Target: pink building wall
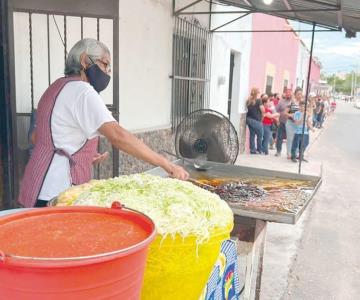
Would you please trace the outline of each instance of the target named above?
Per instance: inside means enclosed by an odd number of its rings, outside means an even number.
[[[313,59],[311,64],[310,79],[310,87],[312,87],[317,84],[318,84],[321,78],[320,75],[321,71],[321,67],[320,63]]]
[[[258,87],[261,92],[265,92],[266,80],[267,73],[269,73],[269,67],[274,74],[272,92],[277,92],[282,93],[284,85],[284,76],[288,76],[288,88],[295,89],[296,79],[297,58],[299,49],[299,38],[292,32],[282,32],[278,33],[252,33],[252,44],[250,70],[250,79],[249,83],[250,87]],[[253,30],[290,30],[291,28],[285,19],[262,14],[253,14]]]

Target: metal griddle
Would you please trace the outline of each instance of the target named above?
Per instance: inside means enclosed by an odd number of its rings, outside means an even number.
[[[274,211],[258,208],[247,207],[227,202],[233,211],[234,215],[267,221],[280,223],[295,224],[302,214],[312,199],[321,184],[322,180],[321,176],[314,176],[278,171],[234,165],[212,162],[208,161],[207,164],[211,167],[206,171],[201,171],[197,170],[191,165],[180,159],[173,162],[183,166],[190,174],[190,178],[200,179],[205,177],[210,179],[223,178],[231,179],[232,178],[237,179],[240,177],[246,177],[246,176],[254,178],[258,177],[265,178],[274,178],[290,180],[298,180],[311,181],[311,185],[313,189],[311,193],[307,198],[305,202],[302,202],[297,211],[293,213],[288,212]],[[146,173],[163,177],[167,177],[167,173],[162,168],[155,168],[148,171]]]

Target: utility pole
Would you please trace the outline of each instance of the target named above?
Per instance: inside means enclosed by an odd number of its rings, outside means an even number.
[[[352,100],[355,101],[357,97],[358,83],[357,78],[358,80],[358,74],[357,76],[358,72],[359,65],[358,62],[355,66],[354,73],[354,79],[353,88],[353,92],[352,96],[353,96]]]
[[[355,96],[354,95],[354,70],[352,70],[351,75],[351,97]]]

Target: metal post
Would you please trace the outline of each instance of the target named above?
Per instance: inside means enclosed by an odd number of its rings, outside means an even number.
[[[49,87],[51,83],[51,64],[50,47],[50,29],[49,14],[47,14],[47,46],[48,64],[48,83]]]
[[[355,69],[354,84],[354,99],[356,98],[357,88],[357,77],[358,65],[356,65]],[[336,81],[336,76],[335,79]]]
[[[352,71],[351,76],[352,74],[351,79],[351,96],[353,99],[354,95],[354,71]]]
[[[212,9],[212,0],[210,0],[209,3],[209,13],[210,11],[209,18],[209,22],[208,27],[209,31],[211,30],[212,18],[212,13],[211,15]]]
[[[8,1],[0,0],[0,184],[3,192],[0,195],[0,209],[9,208],[13,208],[15,204],[15,197],[17,188],[15,186],[17,173],[15,164],[14,133],[16,128],[13,127],[14,123],[14,111],[15,103],[13,102],[12,87],[13,82],[11,80],[10,71],[13,62],[12,57],[11,44],[13,41],[9,33],[13,30],[12,23],[13,19],[8,6]]]
[[[29,44],[30,62],[30,86],[31,102],[31,106],[32,112],[34,109],[34,100],[33,77],[33,52],[32,33],[32,14],[30,13],[28,14],[29,30]]]
[[[313,24],[312,35],[310,52],[309,63],[307,81],[306,87],[305,102],[305,108],[303,122],[300,151],[299,156],[299,168],[298,173],[301,174],[301,168],[303,156],[304,146],[303,148],[304,140],[304,135],[306,123],[307,111],[308,102],[309,88],[311,69],[313,53],[313,48],[315,31],[316,23],[314,22]]]
[[[114,117],[118,122],[120,117],[119,114],[119,103],[121,99],[119,95],[119,14],[118,16],[119,8],[119,1],[117,1],[116,8],[116,14],[113,19],[113,64],[114,68],[113,73],[113,99]],[[119,176],[119,169],[120,165],[119,164],[120,160],[119,151],[113,147],[113,176]]]

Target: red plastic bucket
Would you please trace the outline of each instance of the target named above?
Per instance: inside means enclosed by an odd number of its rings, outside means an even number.
[[[38,257],[27,257],[0,252],[0,299],[13,300],[26,300],[30,299],[43,300],[70,300],[121,299],[139,299],[141,290],[148,246],[156,235],[155,226],[151,219],[141,213],[126,209],[91,207],[53,207],[27,211],[0,218],[0,231],[10,224],[18,224],[24,221],[26,223],[34,217],[48,219],[52,216],[64,218],[74,213],[89,214],[85,217],[94,216],[104,218],[116,217],[127,222],[132,222],[143,229],[146,234],[145,238],[139,242],[129,247],[99,254],[77,257],[62,257],[58,258]],[[7,247],[0,244],[0,250]],[[89,243],[89,249],[95,244]],[[65,230],[64,227],[58,230]]]

